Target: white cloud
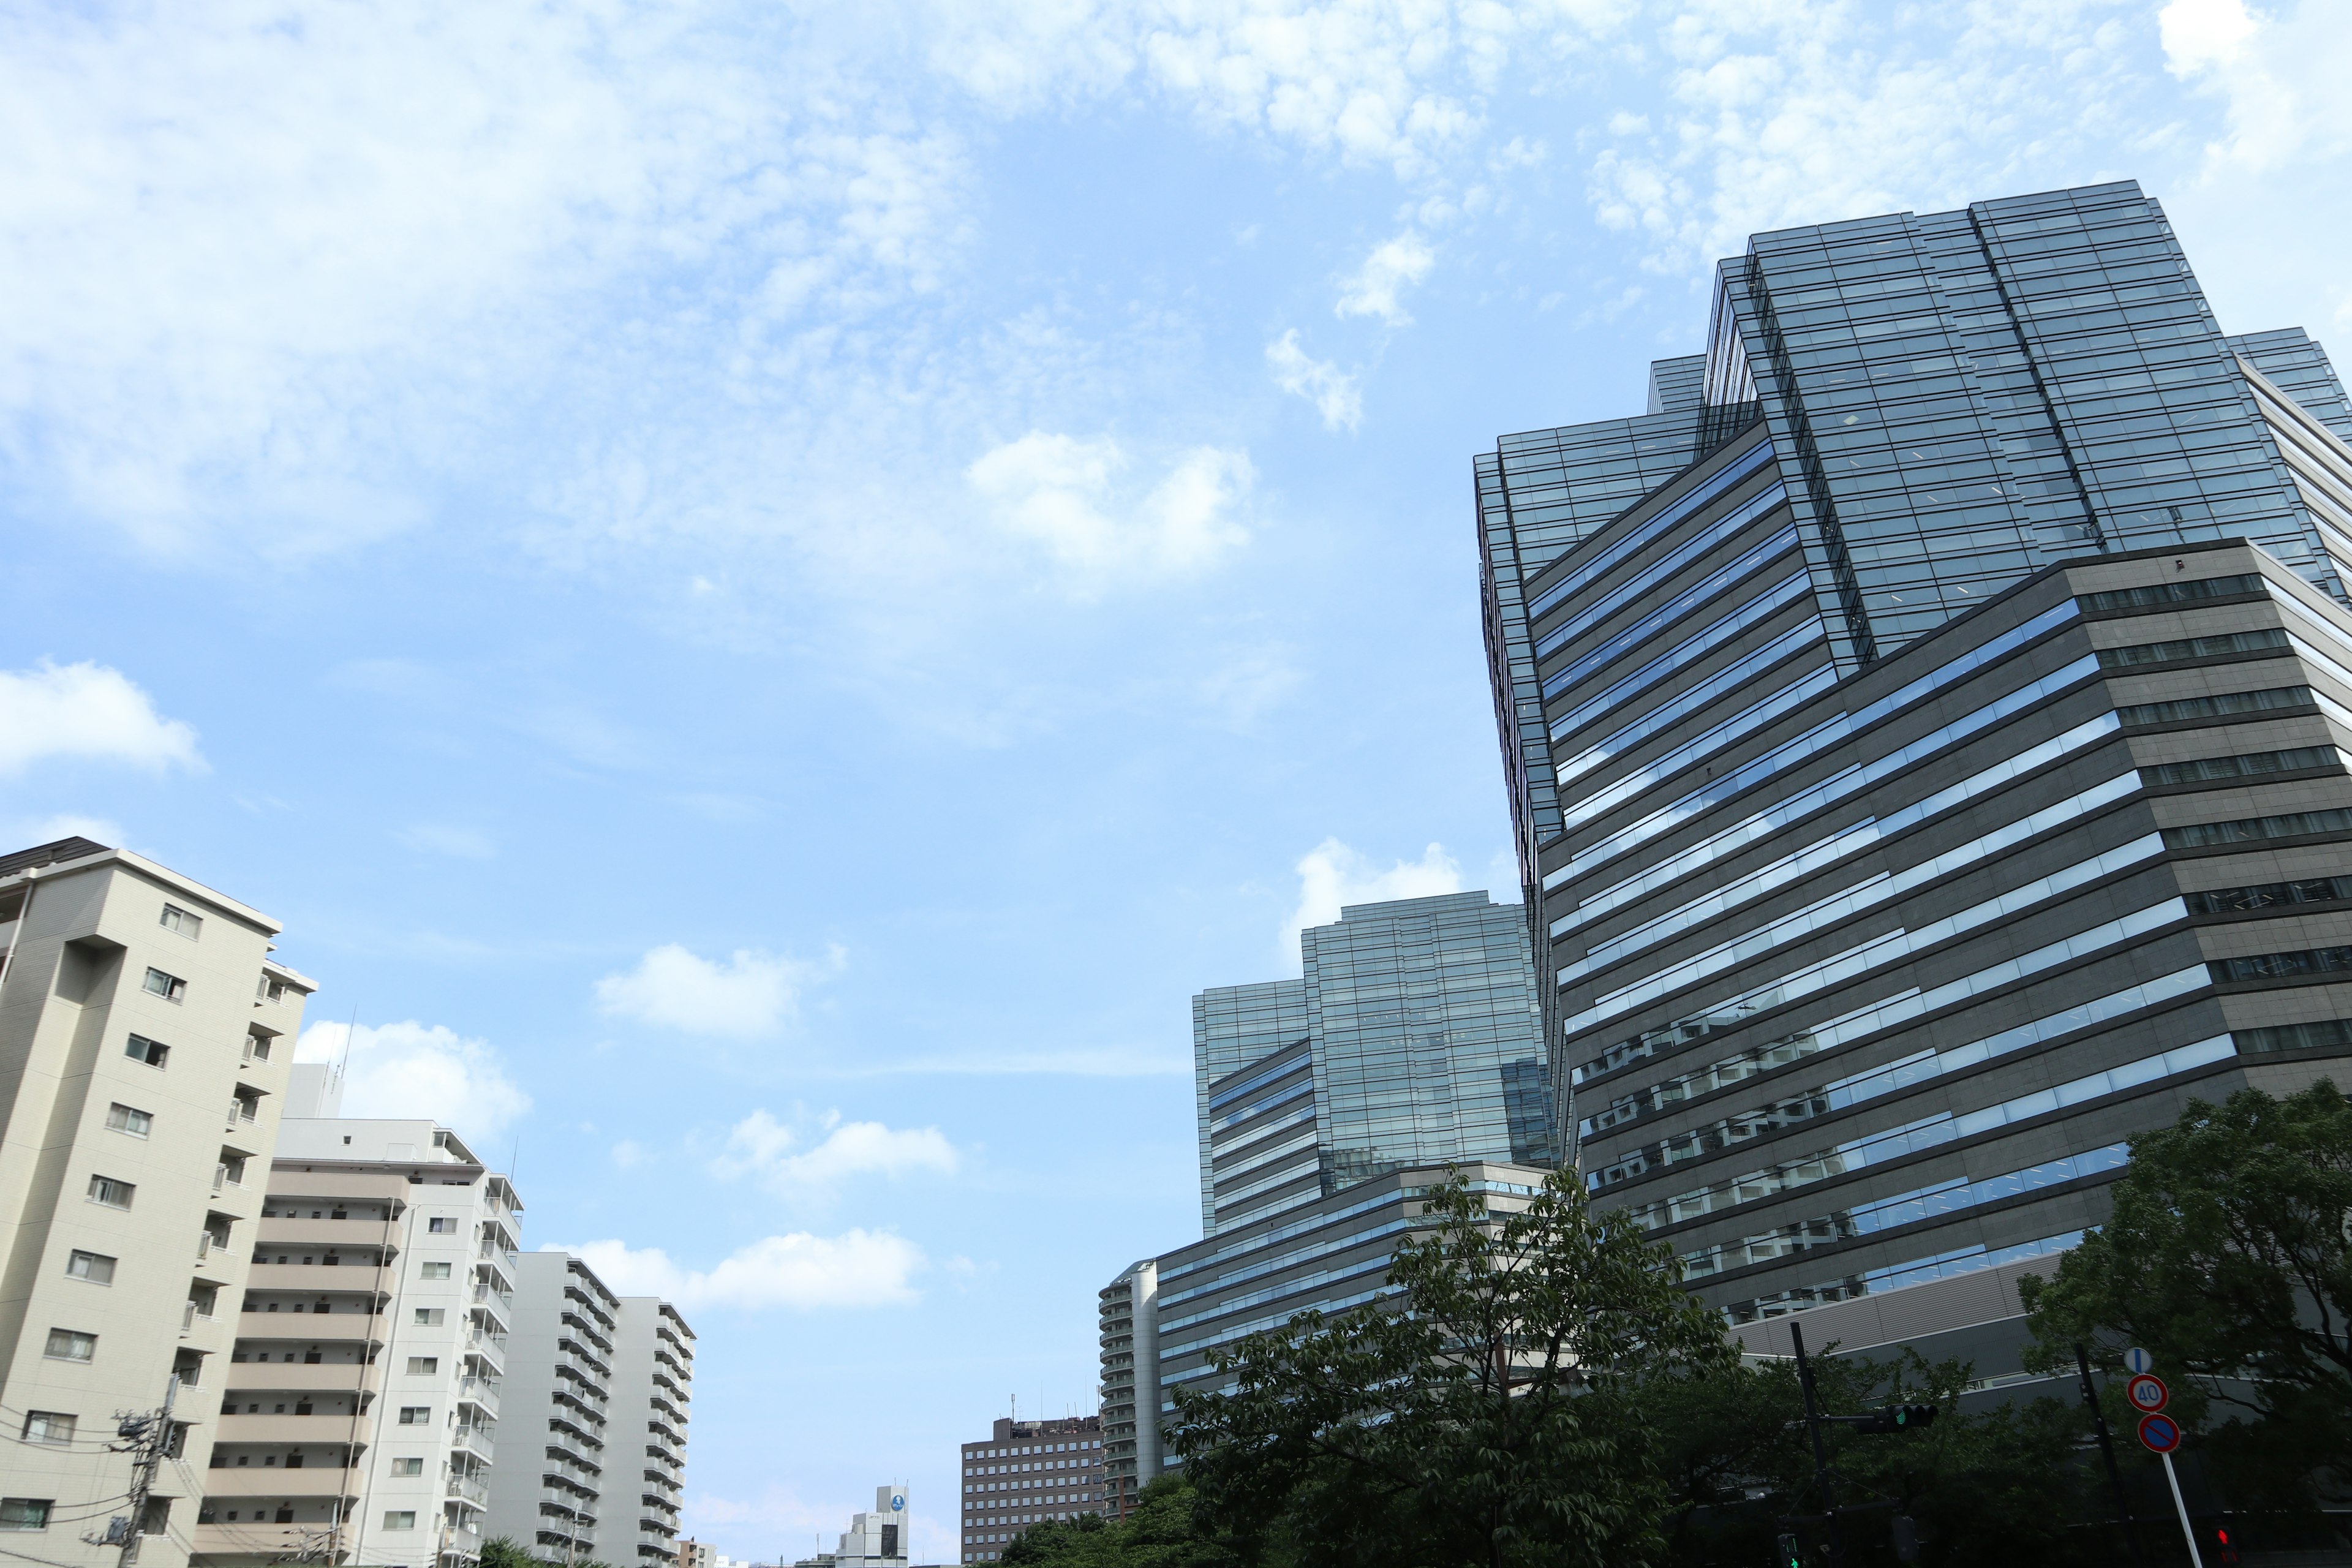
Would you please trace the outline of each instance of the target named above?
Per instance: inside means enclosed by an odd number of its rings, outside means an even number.
[[[803,1149],[803,1134],[759,1108],[732,1127],[725,1150],[710,1163],[711,1173],[724,1181],[752,1175],[768,1190],[781,1197],[824,1200],[847,1182],[870,1176],[894,1180],[919,1173],[952,1174],[959,1164],[956,1150],[936,1128],[895,1130],[877,1121],[843,1121],[838,1111],[827,1111],[819,1123],[823,1140]]]
[[[609,1152],[609,1157],[616,1167],[625,1171],[635,1169],[647,1163],[652,1157],[643,1145],[633,1140],[625,1139],[614,1144]]]
[[[928,1265],[920,1247],[892,1232],[852,1229],[830,1237],[802,1232],[771,1236],[740,1248],[706,1272],[681,1268],[661,1248],[632,1249],[620,1240],[599,1240],[577,1247],[544,1248],[576,1253],[618,1294],[662,1296],[683,1308],[717,1307],[749,1310],[908,1305],[919,1300],[911,1279]]]
[[[1339,316],[1377,316],[1391,328],[1410,324],[1412,318],[1400,300],[1401,290],[1425,279],[1434,264],[1434,254],[1419,236],[1408,230],[1375,247],[1357,272],[1343,282],[1341,295],[1334,310]]]
[[[122,763],[158,771],[175,765],[200,771],[206,765],[197,750],[195,731],[183,721],[161,718],[148,695],[121,672],[89,661],[59,666],[46,661],[31,670],[0,671],[0,774],[16,775],[34,763],[54,758],[78,758]]]
[[[821,964],[740,949],[722,963],[703,958],[672,942],[648,951],[633,971],[599,979],[594,987],[598,1005],[608,1015],[632,1017],[651,1025],[691,1034],[750,1038],[772,1033],[796,1016],[800,994],[808,984],[842,969],[846,956],[837,946]]]
[[[1249,533],[1239,517],[1255,475],[1245,453],[1201,446],[1181,455],[1150,492],[1122,506],[1118,481],[1129,459],[1117,440],[1034,432],[989,451],[969,467],[965,478],[1003,530],[1039,545],[1077,588],[1093,591],[1113,582],[1190,574],[1205,569],[1246,542]]]
[[[530,1097],[509,1079],[496,1051],[481,1039],[463,1037],[448,1028],[410,1020],[374,1027],[319,1021],[305,1027],[298,1041],[295,1060],[306,1062],[346,1062],[341,1113],[355,1117],[417,1118],[436,1121],[475,1142],[494,1139],[531,1108]]]
[[[2171,0],[2158,14],[2159,36],[2169,69],[2183,77],[2234,58],[2258,27],[2241,0]]]
[[[445,824],[419,823],[402,830],[397,836],[401,843],[412,849],[457,858],[487,859],[494,858],[497,852],[495,844],[487,835],[477,830]]]
[[[1327,429],[1356,429],[1362,411],[1360,391],[1356,378],[1341,371],[1336,363],[1314,360],[1299,346],[1297,331],[1292,328],[1266,346],[1265,357],[1282,391],[1306,398],[1316,406]]]
[[[1286,962],[1295,965],[1299,962],[1298,933],[1306,927],[1336,921],[1344,906],[1446,894],[1464,890],[1459,866],[1439,843],[1430,843],[1418,861],[1399,860],[1385,868],[1335,837],[1327,837],[1295,865],[1300,884],[1298,903],[1282,930],[1281,947]]]

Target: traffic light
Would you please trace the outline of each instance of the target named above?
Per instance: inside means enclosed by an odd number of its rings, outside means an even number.
[[[1922,1429],[1932,1424],[1938,1409],[1934,1404],[1910,1404],[1886,1406],[1864,1416],[1840,1418],[1860,1434],[1874,1435],[1899,1433]]]
[[[1803,1561],[1797,1537],[1791,1533],[1781,1533],[1778,1539],[1777,1568],[1803,1568]]]
[[[1916,1521],[1908,1515],[1896,1515],[1893,1520],[1893,1542],[1897,1562],[1913,1563],[1918,1561],[1920,1552],[1919,1536]]]
[[[2234,1565],[2240,1563],[2239,1553],[2227,1529],[2217,1529],[2217,1552],[2213,1560],[2218,1565]]]

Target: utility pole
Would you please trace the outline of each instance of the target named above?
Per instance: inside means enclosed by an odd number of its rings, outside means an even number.
[[[2124,1530],[2129,1555],[2136,1565],[2142,1562],[2136,1529],[2124,1491],[2107,1424],[2094,1384],[2086,1348],[2079,1342],[2075,1346],[2083,1400],[2091,1411],[2098,1443]]]
[[[133,1446],[128,1450],[136,1454],[127,1518],[120,1521],[120,1531],[110,1524],[106,1537],[93,1543],[119,1545],[118,1568],[131,1568],[137,1561],[148,1500],[171,1438],[171,1415],[180,1381],[176,1372],[168,1379],[162,1410],[151,1415],[126,1415],[120,1419],[117,1436]]]
[[[1791,1317],[1790,1327],[1814,1458],[1816,1484],[1821,1495],[1832,1568],[1843,1568],[1842,1532],[1827,1464],[1811,1367],[1804,1348],[1801,1325]]]

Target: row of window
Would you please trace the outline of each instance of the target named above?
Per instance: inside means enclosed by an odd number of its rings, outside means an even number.
[[[2225,1034],[2156,1054],[1964,1113],[1941,1112],[1750,1173],[1632,1208],[1629,1212],[1638,1225],[1653,1229],[1694,1219],[1880,1163],[2230,1058],[2236,1053],[2233,1040]]]

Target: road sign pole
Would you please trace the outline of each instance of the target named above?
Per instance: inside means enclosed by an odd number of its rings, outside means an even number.
[[[2164,1451],[2160,1456],[2187,1545],[2192,1568],[2202,1568],[2201,1559],[2170,1453]]]
[[[2094,1381],[2086,1348],[2078,1342],[2075,1347],[2080,1373],[2082,1398],[2090,1411],[2132,1563],[2137,1566],[2142,1563],[2135,1525],[2122,1483],[2108,1429]]]

